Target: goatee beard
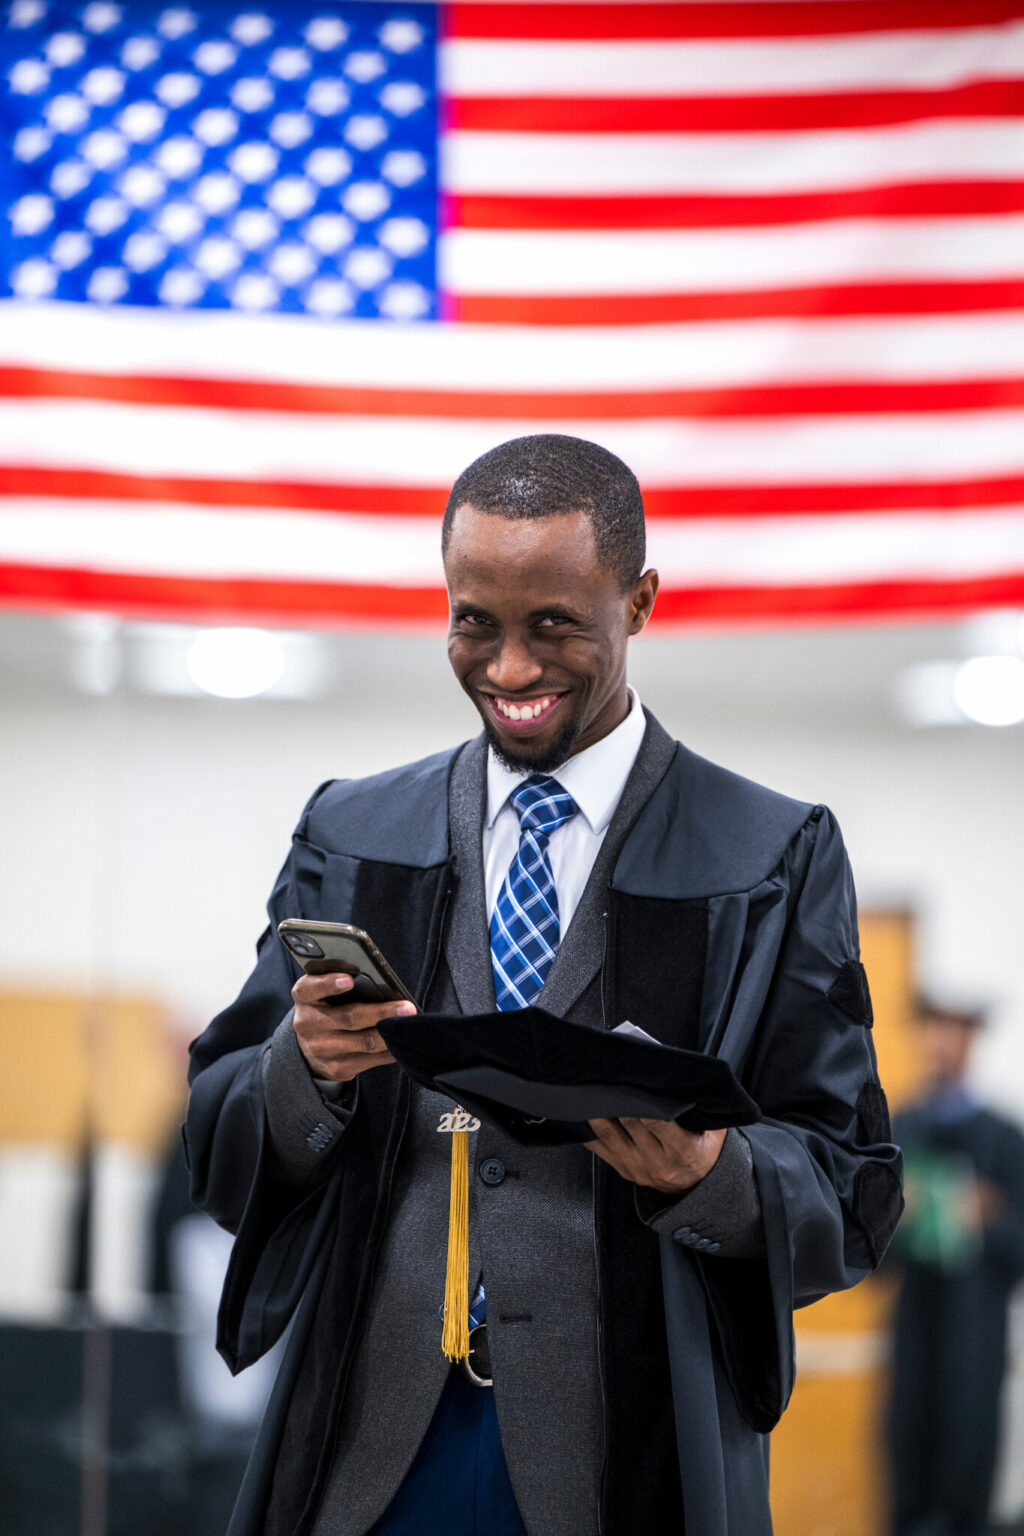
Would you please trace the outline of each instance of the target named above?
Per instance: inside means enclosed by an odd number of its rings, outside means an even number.
[[[530,754],[527,750],[520,754],[513,753],[500,741],[490,719],[483,714],[484,728],[490,747],[501,764],[512,773],[549,773],[562,766],[571,754],[572,748],[579,734],[579,726],[575,719],[567,720],[552,745],[543,752]]]

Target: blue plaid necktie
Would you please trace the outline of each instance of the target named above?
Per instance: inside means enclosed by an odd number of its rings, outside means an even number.
[[[576,814],[578,807],[573,799],[553,777],[535,775],[524,781],[509,798],[520,819],[520,842],[500,890],[489,928],[497,1007],[501,1011],[527,1008],[540,993],[558,947],[560,932],[557,894],[548,856],[548,842],[553,832]]]

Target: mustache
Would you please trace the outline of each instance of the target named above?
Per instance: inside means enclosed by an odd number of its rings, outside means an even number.
[[[527,699],[534,698],[547,693],[560,696],[572,691],[565,683],[542,683],[531,684],[529,691],[523,690],[506,692],[493,688],[491,684],[478,683],[468,678],[466,685],[473,692],[484,696],[505,698],[514,701],[518,698]]]

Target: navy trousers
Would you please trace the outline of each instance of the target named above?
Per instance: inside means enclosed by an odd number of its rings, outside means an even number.
[[[527,1536],[510,1483],[500,1439],[493,1390],[474,1387],[458,1367],[453,1367],[430,1425],[407,1476],[381,1518],[374,1525],[368,1536]]]

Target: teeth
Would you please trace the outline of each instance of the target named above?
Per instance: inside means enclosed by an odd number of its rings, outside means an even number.
[[[534,704],[528,703],[518,706],[497,698],[496,703],[501,713],[513,720],[530,720],[542,714],[552,702],[552,696],[547,696]]]

